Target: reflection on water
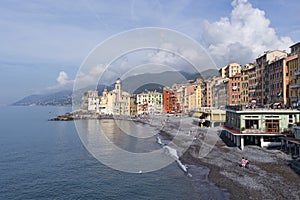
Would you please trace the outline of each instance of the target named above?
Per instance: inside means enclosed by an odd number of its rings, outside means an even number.
[[[77,129],[80,137],[85,146],[94,157],[104,164],[118,170],[134,173],[154,171],[165,167],[174,161],[172,158],[168,157],[156,142],[156,137],[153,135],[157,134],[156,129],[146,124],[142,124],[140,123],[136,124],[130,121],[113,120],[107,119],[109,120],[90,120],[76,121]],[[142,135],[142,139],[135,136]],[[129,131],[131,132],[124,132]]]
[[[208,169],[204,167],[189,166],[192,178],[187,177],[178,166],[174,163],[160,170],[150,173],[135,174],[118,171],[103,165],[91,156],[82,145],[72,121],[65,122],[47,121],[48,119],[67,112],[69,108],[55,107],[5,107],[0,109],[0,119],[2,123],[0,127],[0,199],[121,199],[137,199],[141,200],[156,199],[226,199],[226,195],[222,191],[208,182],[206,177]],[[82,120],[77,127],[81,127],[88,137],[82,137],[88,143],[93,144],[99,134],[86,130],[95,130],[102,126],[112,131],[106,136],[120,146],[125,148],[126,144],[131,144],[127,148],[141,152],[159,148],[154,139],[139,140],[134,137],[129,137],[118,129],[112,121]],[[102,149],[107,156],[113,157],[112,148],[108,146]],[[159,160],[167,159],[163,152]],[[121,161],[127,160],[120,157]]]

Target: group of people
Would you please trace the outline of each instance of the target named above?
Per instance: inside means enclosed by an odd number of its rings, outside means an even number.
[[[243,157],[242,158],[241,162],[241,166],[244,170],[245,168],[249,169],[249,165],[250,163],[248,159]]]

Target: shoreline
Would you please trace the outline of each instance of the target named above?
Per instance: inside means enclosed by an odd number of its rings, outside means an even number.
[[[218,142],[213,146],[210,152],[204,157],[198,158],[199,150],[205,142],[204,137],[197,139],[197,142],[193,142],[184,152],[178,152],[181,160],[185,164],[208,167],[209,171],[208,176],[208,181],[214,184],[221,189],[229,193],[229,199],[300,199],[300,192],[299,188],[300,182],[300,162],[299,158],[295,160],[283,152],[275,149],[271,150],[254,146],[245,146],[243,151],[238,148],[222,135],[222,130],[217,134],[212,134]],[[179,147],[192,138],[186,136],[187,132],[191,126],[189,121],[183,125],[178,126],[179,119],[175,118],[168,118],[168,122],[163,125],[167,130],[163,128],[159,130],[159,134],[169,141],[173,141],[177,145],[179,142]],[[155,127],[162,125],[162,117],[159,117],[152,122],[136,119],[132,119],[134,122],[146,124]],[[242,157],[247,157],[250,161],[250,169],[242,169],[239,165]],[[179,129],[180,140],[177,139],[172,131],[174,129]],[[297,170],[293,166],[299,167]],[[205,134],[210,134],[209,131]]]
[[[295,159],[278,149],[268,149],[249,145],[245,146],[243,151],[237,147],[223,135],[223,129],[210,129],[212,131],[216,130],[216,135],[209,131],[190,145],[184,152],[179,152],[181,161],[187,164],[207,167],[209,170],[208,177],[208,181],[214,184],[221,189],[223,189],[230,194],[230,199],[300,199],[300,192],[299,188],[300,182],[300,158]],[[213,146],[210,152],[205,156],[199,158],[199,151],[209,145],[211,139],[215,139],[218,141]],[[242,157],[248,158],[250,161],[250,169],[244,169],[240,167],[240,162]],[[174,136],[171,132],[161,130],[160,134],[167,139],[176,143],[179,141],[173,140]],[[170,123],[166,126],[172,126],[176,125],[176,119],[175,122],[171,119]],[[187,128],[179,131],[181,135],[185,135]],[[179,146],[184,142],[184,137],[179,142]],[[206,134],[210,135],[205,140]],[[182,128],[182,126],[176,128]]]

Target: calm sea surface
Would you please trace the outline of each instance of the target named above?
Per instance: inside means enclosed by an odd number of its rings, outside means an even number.
[[[160,170],[154,172],[138,174],[126,173],[112,169],[102,164],[92,156],[85,148],[81,142],[78,135],[73,121],[62,122],[60,121],[47,121],[53,117],[71,111],[71,108],[63,107],[7,107],[0,107],[0,199],[120,199],[223,199],[229,196],[218,188],[206,180],[207,168],[202,167],[190,166],[190,171],[193,176],[192,178],[185,175],[178,167],[176,162]],[[137,142],[138,144],[134,146],[134,151],[143,151],[143,147],[150,147],[158,145],[154,139],[149,139],[141,143],[138,141],[129,141],[133,143]],[[118,137],[114,137],[115,143],[122,146],[124,140],[128,142],[128,138],[124,139],[121,135]]]

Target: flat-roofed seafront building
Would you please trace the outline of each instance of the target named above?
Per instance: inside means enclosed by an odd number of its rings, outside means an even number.
[[[242,108],[241,106],[228,106],[226,112],[226,121],[224,127],[226,136],[229,138],[238,146],[243,150],[245,144],[254,144],[259,145],[262,147],[277,145],[280,145],[280,137],[283,137],[282,133],[296,122],[299,122],[300,110],[284,109],[267,109],[263,108],[249,109]]]

